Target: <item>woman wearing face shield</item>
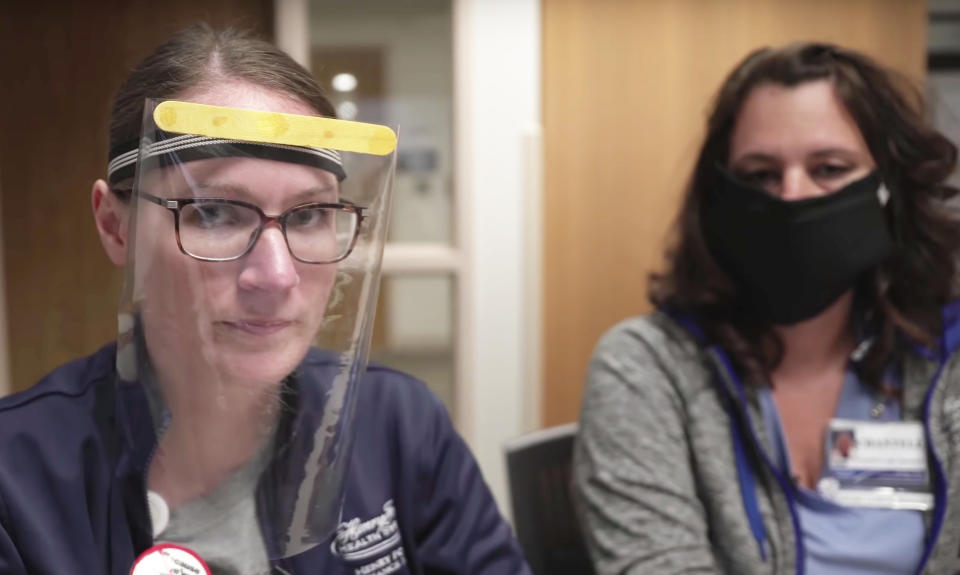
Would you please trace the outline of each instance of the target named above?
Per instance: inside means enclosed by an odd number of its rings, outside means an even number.
[[[923,120],[919,98],[906,82],[860,53],[825,44],[797,44],[753,52],[731,72],[717,95],[678,219],[665,270],[651,276],[649,294],[657,312],[616,325],[598,344],[589,369],[576,448],[574,491],[586,538],[599,573],[768,573],[893,574],[954,572],[960,543],[960,381],[956,251],[960,243],[960,226],[948,204],[958,191],[945,182],[956,166],[956,147]]]
[[[268,573],[528,573],[528,568],[473,459],[438,400],[414,378],[380,366],[363,367],[383,236],[393,158],[382,147],[383,128],[334,120],[335,111],[309,73],[272,45],[235,31],[196,26],[175,35],[133,70],[114,100],[107,178],[93,183],[92,204],[97,229],[109,259],[127,270],[116,344],[58,369],[31,389],[0,401],[0,574],[153,573],[175,566],[185,572],[256,575]],[[301,130],[325,145],[291,143],[287,137]],[[192,118],[207,119],[208,133],[183,124]]]

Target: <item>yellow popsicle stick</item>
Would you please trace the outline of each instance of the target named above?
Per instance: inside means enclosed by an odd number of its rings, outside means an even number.
[[[181,134],[191,134],[226,139],[323,148],[377,155],[387,155],[393,152],[397,144],[397,138],[393,130],[386,126],[320,117],[241,109],[170,100],[161,103],[155,108],[153,116],[157,126],[163,130]]]

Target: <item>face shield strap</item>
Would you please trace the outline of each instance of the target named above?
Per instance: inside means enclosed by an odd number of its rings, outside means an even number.
[[[147,350],[142,321],[139,313],[130,316],[130,324],[126,331],[120,334],[117,345],[118,363],[118,383],[127,386],[138,385],[143,389],[148,404],[156,435],[162,434],[169,425],[171,415],[162,394],[154,379],[152,365]]]
[[[319,168],[334,174],[340,182],[346,177],[340,152],[329,149],[218,138],[188,134],[174,135],[157,129],[158,141],[147,144],[142,156],[146,158],[159,157],[160,166],[168,166],[203,159],[235,157],[258,158],[306,165]],[[108,164],[108,183],[112,187],[134,176],[139,150],[136,143],[129,143],[111,150],[111,158]]]

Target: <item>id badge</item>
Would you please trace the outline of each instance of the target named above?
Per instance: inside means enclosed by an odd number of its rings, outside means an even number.
[[[927,465],[925,436],[922,424],[915,422],[875,422],[852,420],[832,419],[826,433],[826,459],[824,473],[817,486],[818,493],[843,506],[917,510],[925,511],[932,508],[933,502]]]

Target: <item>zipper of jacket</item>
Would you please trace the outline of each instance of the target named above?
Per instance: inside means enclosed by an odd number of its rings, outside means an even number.
[[[940,381],[948,357],[945,352],[939,360],[939,366],[927,391],[924,403],[924,432],[928,451],[933,462],[934,508],[930,534],[919,566],[916,572],[918,575],[923,572],[929,560],[937,540],[945,518],[947,490],[942,462],[936,452],[936,448],[933,441],[930,425],[930,414],[933,396]]]
[[[170,418],[169,413],[165,412],[162,417],[162,423],[155,432],[153,443],[144,464],[144,469],[142,474],[142,478],[144,489],[143,494],[143,500],[148,512],[147,515],[149,522],[151,544],[155,543],[156,536],[154,532],[153,518],[151,513],[148,494],[149,490],[149,476],[150,466],[159,448],[159,444],[160,438],[169,426],[169,422]]]
[[[767,562],[767,534],[762,515],[758,507],[755,494],[756,488],[756,481],[745,451],[743,435],[740,429],[740,417],[730,417],[730,426],[741,497],[750,525],[751,531],[758,545],[759,552],[763,562]],[[731,398],[727,403],[731,412],[737,409]]]
[[[724,391],[730,396],[733,403],[739,407],[739,413],[730,415],[741,418],[746,428],[750,440],[759,452],[765,464],[778,483],[786,498],[794,531],[796,574],[803,575],[805,570],[805,550],[802,538],[802,533],[793,490],[795,485],[781,473],[759,441],[749,417],[742,383],[736,375],[729,358],[723,350],[715,346],[711,346],[708,353],[718,369],[719,374],[723,382]]]
[[[930,425],[930,414],[932,407],[932,401],[949,358],[960,346],[960,337],[956,334],[960,327],[960,298],[947,304],[941,311],[942,329],[938,348],[935,352],[927,348],[915,347],[920,355],[939,362],[938,368],[928,389],[924,401],[923,423],[928,452],[933,463],[934,509],[930,532],[917,573],[922,573],[928,564],[945,519],[947,490],[946,477],[941,460],[937,454]]]

